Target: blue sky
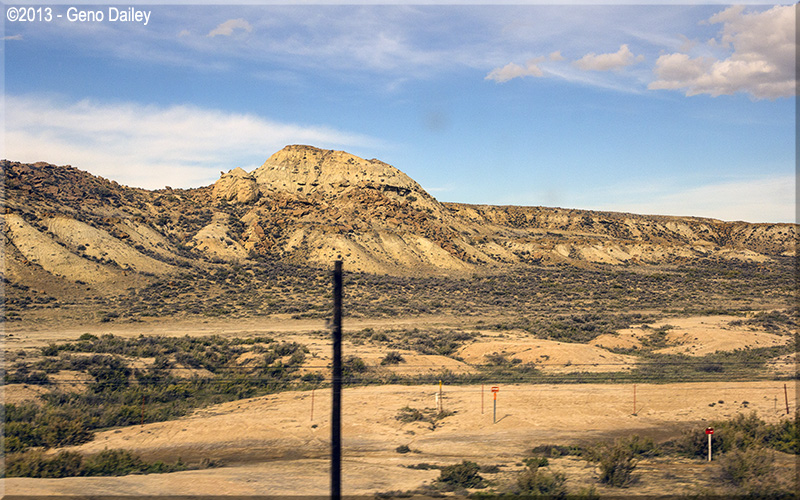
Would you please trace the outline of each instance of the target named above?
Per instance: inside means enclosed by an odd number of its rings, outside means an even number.
[[[221,172],[237,167],[253,170],[286,144],[308,144],[386,161],[408,174],[441,201],[563,207],[767,222],[795,222],[795,7],[791,5],[506,5],[242,5],[238,6],[126,4],[150,13],[148,22],[111,22],[107,6],[79,6],[105,15],[101,22],[70,22],[66,5],[34,2],[28,5],[52,9],[52,22],[5,22],[3,52],[5,72],[5,159],[69,164],[128,185],[148,188],[201,186],[214,182]]]

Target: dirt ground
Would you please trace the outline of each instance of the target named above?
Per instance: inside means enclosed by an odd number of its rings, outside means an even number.
[[[790,341],[789,335],[778,335],[748,326],[730,323],[742,318],[734,316],[699,316],[669,319],[646,327],[635,326],[599,336],[587,344],[563,342],[533,338],[528,332],[511,330],[500,332],[483,329],[483,325],[508,320],[505,316],[484,316],[468,319],[443,314],[402,318],[345,318],[345,354],[360,356],[368,365],[378,366],[386,351],[374,345],[349,343],[347,333],[369,328],[377,331],[407,328],[458,328],[480,332],[480,337],[464,346],[456,353],[464,362],[443,356],[421,355],[412,351],[401,351],[407,362],[386,368],[401,374],[422,373],[447,369],[455,373],[468,373],[474,371],[470,365],[487,363],[487,355],[497,354],[526,363],[535,363],[538,368],[550,373],[562,373],[576,371],[602,372],[633,368],[637,357],[615,353],[608,349],[641,347],[643,340],[664,324],[672,326],[667,335],[667,346],[655,352],[700,356],[717,351],[784,345]],[[6,351],[31,350],[53,343],[77,339],[83,332],[96,335],[111,334],[122,337],[136,337],[140,335],[189,336],[219,335],[225,337],[275,336],[302,343],[308,347],[313,356],[306,368],[317,369],[325,367],[330,360],[330,348],[325,321],[318,319],[293,319],[288,315],[275,315],[234,321],[216,318],[177,321],[150,319],[146,321],[94,324],[71,320],[6,325],[3,341]],[[790,372],[794,359],[775,359],[773,369],[781,373]]]
[[[700,316],[681,318],[673,318],[648,325],[620,330],[614,335],[604,334],[589,342],[593,345],[605,347],[620,347],[627,348],[635,346],[641,347],[642,338],[650,336],[655,329],[665,327],[669,328],[665,340],[669,345],[654,352],[669,354],[683,354],[691,356],[701,356],[719,351],[783,345],[787,342],[787,337],[773,334],[743,325],[736,325],[737,320],[741,323],[741,317],[724,315]]]
[[[702,432],[708,422],[754,412],[771,424],[787,417],[783,381],[738,381],[724,382],[652,384],[500,384],[495,422],[491,385],[444,386],[443,407],[455,413],[432,425],[424,422],[403,423],[396,418],[403,407],[436,409],[437,386],[384,385],[345,389],[343,399],[343,494],[354,495],[411,490],[433,482],[440,472],[406,468],[416,463],[453,464],[465,459],[500,467],[500,473],[484,475],[499,484],[521,468],[521,461],[534,446],[545,444],[584,444],[636,434],[662,440],[687,432]],[[71,449],[89,454],[112,448],[127,448],[145,459],[197,463],[205,459],[223,462],[222,467],[165,474],[49,479],[12,478],[1,481],[7,495],[326,495],[329,487],[330,389],[276,394],[207,407],[178,420],[108,430],[98,433],[93,441]],[[121,335],[202,335],[245,336],[286,334],[286,338],[309,345],[311,364],[327,365],[329,343],[318,333],[326,329],[322,321],[271,317],[233,323],[224,320],[88,325],[78,323],[6,325],[6,350],[33,350],[49,343],[75,339],[83,333]],[[496,353],[543,362],[542,355],[549,356],[554,369],[569,361],[587,366],[630,361],[602,348],[610,339],[588,345],[528,339],[524,346],[519,335],[507,331],[502,338],[487,334],[461,349],[464,363],[452,359],[404,353],[410,361],[393,369],[428,371],[445,359],[452,371],[467,371],[486,354]],[[713,485],[710,465],[700,460],[644,459],[637,468],[638,481],[624,491],[597,486],[601,495],[648,495],[690,492],[699,487]],[[668,321],[675,326],[670,342],[691,344],[693,351],[703,350],[702,339],[715,345],[728,334],[744,343],[784,343],[789,337],[735,330],[727,324],[732,318],[706,317]],[[419,318],[345,321],[346,330],[427,327],[466,326],[447,316]],[[571,492],[596,483],[596,465],[574,457],[552,459],[551,470],[565,472]],[[345,344],[345,354],[361,355],[370,365],[377,365],[383,353],[370,346]],[[31,387],[7,386],[7,403],[37,395]],[[787,382],[789,409],[794,414],[798,389],[796,381]],[[795,458],[782,455],[778,459],[791,473]],[[402,455],[395,450],[404,444],[413,451]],[[635,336],[621,331],[619,338]],[[745,347],[729,342],[727,348]],[[794,359],[780,360],[788,366]]]
[[[660,384],[636,384],[636,412],[634,416],[633,385],[601,384],[561,385],[502,385],[498,394],[495,424],[491,387],[464,386],[444,387],[444,408],[456,412],[433,428],[426,422],[401,423],[396,417],[401,407],[435,408],[436,386],[383,386],[346,389],[343,398],[343,488],[345,494],[372,494],[384,491],[415,489],[439,476],[436,470],[413,470],[402,466],[419,463],[450,464],[466,459],[485,465],[498,464],[511,471],[537,444],[577,444],[635,434],[661,439],[686,431],[703,432],[705,422],[754,411],[763,419],[772,423],[786,417],[782,382],[755,382]],[[127,448],[148,459],[199,461],[205,458],[224,462],[221,468],[142,476],[47,479],[12,478],[4,480],[7,494],[57,495],[62,494],[116,494],[120,495],[201,494],[242,495],[325,494],[328,487],[327,457],[330,432],[330,391],[290,392],[221,404],[178,420],[99,432],[94,441],[71,449],[91,454],[110,448]],[[639,469],[644,478],[625,492],[632,494],[652,494],[683,470],[690,485],[702,484],[703,461],[690,461],[669,476],[657,460]],[[555,462],[577,481],[581,476],[588,482],[596,472],[593,464],[567,457]],[[796,384],[789,384],[789,409],[796,408]],[[414,452],[400,455],[394,449],[405,444]]]

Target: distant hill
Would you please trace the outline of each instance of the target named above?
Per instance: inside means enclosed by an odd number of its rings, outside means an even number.
[[[146,190],[127,187],[68,166],[1,161],[5,181],[4,224],[5,279],[15,284],[35,280],[55,287],[82,284],[99,289],[122,290],[152,279],[220,263],[240,263],[252,258],[266,258],[291,264],[309,264],[324,267],[341,256],[349,270],[398,275],[460,274],[502,269],[519,265],[643,265],[677,264],[698,259],[733,259],[762,262],[781,256],[795,256],[796,224],[756,224],[690,217],[649,216],[559,208],[476,205],[439,202],[403,172],[376,159],[366,160],[343,152],[293,144],[274,154],[260,167],[251,173],[238,168],[223,174],[214,185],[193,189]]]

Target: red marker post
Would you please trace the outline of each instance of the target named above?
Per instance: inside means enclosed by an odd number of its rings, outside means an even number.
[[[493,424],[496,423],[496,410],[497,394],[499,391],[499,387],[494,385],[491,389],[491,393],[492,392],[494,397],[493,408]]]
[[[708,437],[708,461],[710,462],[712,458],[712,436],[715,430],[711,427],[709,427],[705,429],[705,432]]]

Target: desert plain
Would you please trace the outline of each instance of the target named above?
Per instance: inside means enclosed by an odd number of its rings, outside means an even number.
[[[149,191],[127,187],[68,166],[3,161],[3,305],[5,492],[6,497],[325,496],[330,490],[332,264],[344,261],[343,494],[369,497],[528,496],[611,498],[648,495],[792,498],[797,490],[797,339],[796,224],[766,224],[556,208],[440,203],[394,166],[339,152],[294,144],[278,152],[252,173],[234,168],[209,187]],[[708,461],[705,429],[715,427],[712,462]]]
[[[487,354],[500,354],[536,364],[545,374],[622,372],[636,368],[637,357],[607,350],[649,334],[647,330],[635,327],[598,337],[587,344],[534,339],[523,330],[480,328],[503,320],[497,317],[463,319],[448,314],[402,318],[353,318],[345,321],[345,331],[389,332],[398,328],[436,329],[473,329],[479,334],[460,348],[455,358],[400,349],[403,363],[381,366],[386,348],[371,342],[345,340],[344,355],[362,358],[370,370],[432,375],[428,383],[374,384],[346,387],[343,398],[343,495],[370,495],[417,491],[436,483],[440,470],[408,468],[417,464],[449,465],[466,460],[498,468],[482,476],[498,487],[513,482],[533,448],[543,445],[584,446],[636,435],[662,442],[688,432],[701,432],[711,423],[754,412],[764,421],[773,425],[793,416],[796,406],[797,380],[789,377],[797,367],[791,355],[772,361],[757,380],[704,380],[661,383],[658,379],[588,382],[573,379],[552,383],[499,382],[443,384],[441,405],[450,415],[432,424],[426,421],[403,422],[397,418],[403,407],[438,410],[436,374],[444,370],[452,374],[477,373]],[[292,390],[201,407],[178,419],[99,430],[91,442],[61,449],[92,455],[107,449],[127,449],[147,460],[220,463],[218,467],[159,474],[136,474],[119,477],[5,478],[6,495],[105,495],[140,496],[179,495],[264,496],[327,495],[329,486],[331,389],[323,384],[312,390]],[[86,333],[126,338],[144,336],[217,336],[235,338],[274,336],[309,347],[306,370],[324,372],[332,355],[324,321],[273,317],[234,321],[218,319],[137,322],[132,324],[80,324],[23,326],[12,324],[6,327],[6,349],[11,351],[34,350],[50,344],[74,340]],[[715,463],[695,458],[655,456],[641,459],[634,472],[636,480],[624,489],[599,484],[596,463],[570,455],[550,458],[549,470],[565,474],[567,490],[576,493],[593,484],[598,495],[688,495],[718,485]],[[790,338],[736,323],[738,316],[707,315],[669,319],[673,327],[669,346],[661,349],[695,354],[784,345]],[[24,402],[48,390],[45,386],[12,384],[5,386],[5,403]],[[791,478],[796,469],[795,455],[780,454],[775,463],[785,478]],[[495,418],[491,386],[499,387]],[[412,451],[405,453],[395,451],[404,444]],[[80,385],[73,376],[73,389]]]

